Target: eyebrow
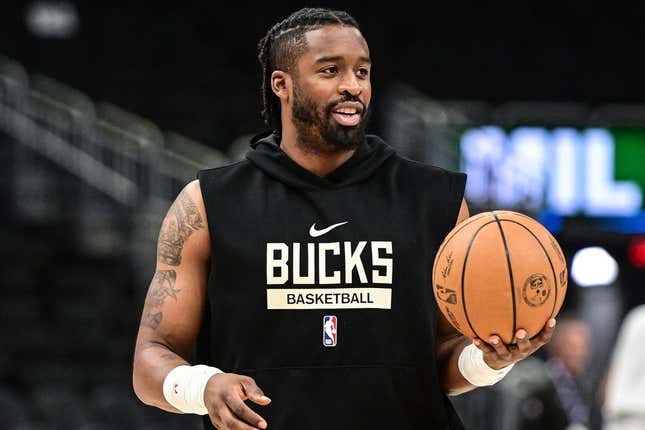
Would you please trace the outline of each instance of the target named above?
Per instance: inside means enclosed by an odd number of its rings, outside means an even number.
[[[340,61],[344,59],[344,57],[340,56],[324,56],[317,59],[316,59],[315,63],[320,63],[333,62]],[[358,59],[362,62],[372,64],[371,58],[362,56]]]

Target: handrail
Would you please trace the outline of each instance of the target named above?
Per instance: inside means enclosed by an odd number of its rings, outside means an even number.
[[[37,125],[30,117],[6,107],[13,116],[12,121],[18,127],[6,127],[5,116],[0,115],[0,128],[4,128],[6,132],[18,141],[43,155],[96,188],[123,204],[130,206],[136,206],[137,187],[135,183],[117,172],[92,158],[89,154],[73,146],[52,132]],[[22,134],[19,130],[23,130]]]
[[[230,161],[228,157],[219,151],[198,143],[184,136],[170,132],[165,135],[165,149],[164,153],[168,163],[160,163],[164,170],[164,173],[180,181],[188,181],[194,179],[198,170],[223,165]]]
[[[78,199],[79,209],[75,214],[80,222],[80,243],[86,252],[105,252],[106,248],[96,231],[115,232],[116,244],[120,234],[128,234],[127,244],[135,275],[141,285],[146,285],[149,267],[153,267],[155,259],[153,242],[156,240],[162,219],[177,191],[177,187],[193,178],[197,170],[207,167],[216,167],[227,162],[227,158],[220,152],[172,133],[163,134],[154,123],[107,103],[95,103],[87,96],[52,79],[40,75],[29,76],[21,64],[0,55],[0,129],[17,142],[14,153],[18,164],[31,159],[22,148],[27,148],[50,160],[88,185],[80,187],[80,194],[70,196]],[[123,219],[121,208],[106,211],[90,191],[90,187],[99,191],[127,210],[127,220]],[[13,172],[26,172],[20,167]]]
[[[214,167],[226,163],[229,159],[218,151],[173,133],[164,134],[151,122],[108,103],[95,104],[84,94],[45,76],[35,75],[29,83],[29,76],[20,64],[0,55],[0,127],[19,142],[43,155],[119,202],[131,206],[140,205],[153,196],[167,198],[171,180],[185,181],[193,177],[197,170],[207,167]]]

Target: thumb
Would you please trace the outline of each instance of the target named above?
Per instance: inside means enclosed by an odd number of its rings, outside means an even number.
[[[270,398],[264,395],[263,391],[257,386],[256,382],[252,378],[248,377],[242,377],[240,381],[244,391],[245,395],[252,401],[257,404],[265,405],[271,402]]]

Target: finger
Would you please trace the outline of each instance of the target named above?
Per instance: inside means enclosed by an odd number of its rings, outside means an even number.
[[[226,404],[235,417],[251,425],[264,430],[267,426],[267,423],[261,416],[256,413],[248,406],[244,402],[237,394],[232,393],[224,399]]]
[[[489,338],[489,344],[494,348],[495,352],[498,356],[504,360],[510,360],[512,356],[511,352],[507,348],[501,340],[499,336],[494,335]]]
[[[526,330],[521,329],[517,331],[516,336],[515,336],[517,340],[516,344],[518,349],[521,354],[526,355],[530,354],[535,348],[528,336]]]
[[[480,339],[479,338],[475,338],[472,343],[484,353],[494,353],[495,351],[494,349]]]
[[[541,331],[537,338],[539,345],[541,346],[549,342],[552,336],[555,329],[556,323],[556,319],[550,318],[547,322],[545,326]]]
[[[249,399],[255,403],[262,405],[266,405],[271,402],[270,398],[264,395],[263,391],[258,387],[253,378],[245,376],[240,377],[240,382],[243,390],[243,394]]]
[[[217,428],[221,430],[258,430],[258,428],[251,426],[237,418],[227,406],[223,406],[218,409],[211,417],[211,421],[213,425]]]

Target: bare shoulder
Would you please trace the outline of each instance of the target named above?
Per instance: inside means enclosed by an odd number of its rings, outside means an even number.
[[[165,217],[160,232],[157,252],[158,262],[177,267],[182,263],[182,256],[185,246],[189,241],[198,255],[208,253],[209,236],[205,208],[198,179],[194,180],[185,186],[178,195]]]
[[[187,184],[184,188],[180,194],[185,193],[189,194],[191,197],[203,207],[204,205],[202,196],[200,183],[199,179],[195,179]]]
[[[457,219],[456,224],[457,225],[470,217],[469,210],[466,200],[463,197],[461,204],[459,212]]]
[[[205,207],[201,191],[200,183],[198,179],[196,179],[187,184],[178,195],[175,204],[178,202],[188,208],[193,208],[193,213],[196,211],[205,223]]]

